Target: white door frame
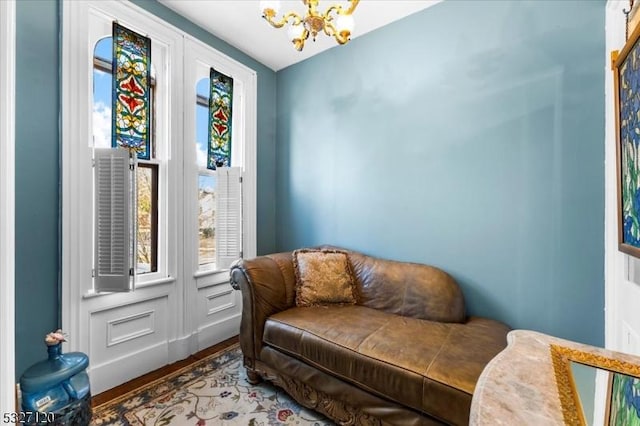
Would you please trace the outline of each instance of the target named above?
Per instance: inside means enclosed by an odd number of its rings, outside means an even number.
[[[14,322],[15,302],[14,292],[15,280],[15,124],[15,0],[0,1],[0,94],[0,151],[0,339],[2,350],[0,350],[0,412],[6,413],[15,412],[15,326]]]

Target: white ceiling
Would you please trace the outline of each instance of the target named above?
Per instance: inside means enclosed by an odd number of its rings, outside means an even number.
[[[160,0],[158,1],[223,40],[276,71],[308,58],[327,49],[337,46],[335,40],[319,33],[316,43],[308,39],[302,52],[298,52],[287,38],[287,28],[274,29],[262,18],[258,0]],[[354,13],[355,27],[352,39],[435,4],[442,0],[361,0]],[[306,10],[301,0],[293,1],[281,1],[281,12],[294,10],[301,14]],[[324,12],[326,4],[346,4],[346,1],[321,0],[319,9]]]

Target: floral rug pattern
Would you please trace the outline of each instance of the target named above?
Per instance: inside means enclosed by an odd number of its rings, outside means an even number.
[[[334,424],[323,416],[299,405],[282,390],[264,382],[257,385],[250,385],[246,380],[245,370],[242,365],[242,353],[237,345],[233,347],[213,355],[168,376],[93,409],[92,426],[143,426],[191,425],[195,426],[216,425],[240,425],[255,426],[278,425],[321,426]]]

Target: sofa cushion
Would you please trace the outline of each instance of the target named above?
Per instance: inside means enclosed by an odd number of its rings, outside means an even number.
[[[326,304],[356,304],[355,283],[346,252],[328,249],[301,249],[293,252],[292,256],[296,277],[296,306],[314,306]]]
[[[362,306],[347,305],[289,309],[269,317],[265,325],[263,342],[355,385],[453,424],[465,424],[468,420],[471,398],[477,380],[485,365],[506,346],[507,327],[492,320],[472,318],[465,324],[442,323],[394,315]]]
[[[432,266],[414,263],[395,261],[377,258],[354,252],[350,252],[349,257],[359,294],[358,304],[397,315],[433,321],[465,323],[466,319],[464,297],[454,278],[444,271]]]

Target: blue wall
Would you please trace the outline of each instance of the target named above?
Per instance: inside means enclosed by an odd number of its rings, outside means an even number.
[[[40,2],[18,1],[16,5],[16,108],[15,229],[16,365],[17,378],[31,364],[46,357],[44,336],[58,326],[59,310],[58,294],[59,270],[59,137],[58,122],[60,97],[59,78],[58,5],[54,2]]]
[[[533,329],[592,344],[604,344],[604,116],[605,2],[447,1],[277,73],[277,249],[284,250],[324,243],[339,245],[382,257],[437,265],[451,273],[462,285],[469,313],[503,320],[515,328]]]
[[[59,182],[61,174],[59,167],[60,132],[58,119],[60,112],[60,54],[59,31],[61,27],[59,8],[60,1],[17,1],[17,22],[16,133],[16,376],[20,376],[27,367],[45,357],[44,336],[60,325],[59,283],[60,279]],[[258,78],[258,242],[258,254],[275,251],[275,115],[276,73],[156,2],[147,0],[136,0],[134,3],[255,70]]]

